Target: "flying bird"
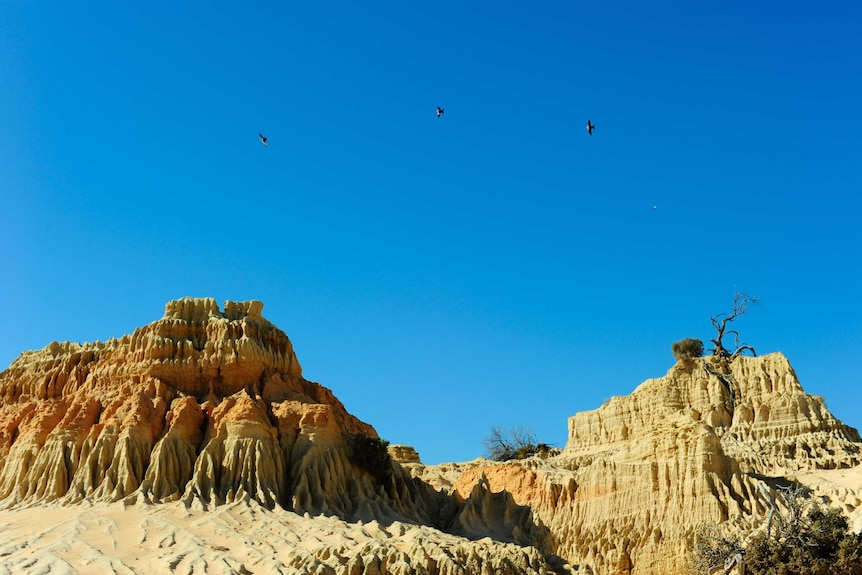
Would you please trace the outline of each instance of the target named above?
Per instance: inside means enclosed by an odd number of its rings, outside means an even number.
[[[444,109],[438,106],[437,109],[437,116],[438,118],[442,116],[444,113]]]
[[[264,146],[268,147],[267,139],[263,134],[259,133],[259,136]]]
[[[586,128],[590,136],[591,135],[596,126],[591,124],[591,120],[589,118],[588,121]]]

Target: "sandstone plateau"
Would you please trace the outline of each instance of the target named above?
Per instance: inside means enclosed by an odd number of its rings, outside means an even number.
[[[266,573],[362,575],[387,574],[618,574],[683,573],[694,531],[707,521],[729,531],[747,531],[761,524],[769,506],[764,494],[794,481],[810,486],[821,502],[843,509],[856,530],[862,529],[862,448],[858,432],[832,417],[822,399],[805,393],[788,361],[780,354],[724,362],[705,357],[676,364],[664,377],[646,380],[631,394],[570,418],[568,445],[554,454],[504,464],[483,460],[426,467],[410,446],[390,445],[391,472],[378,477],[352,458],[351,437],[378,437],[372,426],[353,417],[329,389],[305,379],[287,335],[262,317],[262,302],[226,302],[222,311],[212,299],[185,298],[167,303],[164,317],[121,338],[93,344],[53,343],[41,350],[22,353],[0,377],[0,573]]]

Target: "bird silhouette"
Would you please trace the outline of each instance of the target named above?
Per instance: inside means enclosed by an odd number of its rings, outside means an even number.
[[[588,121],[586,128],[590,136],[592,133],[596,126],[591,124],[591,122],[589,118]]]
[[[444,113],[444,109],[438,106],[437,109],[437,116],[438,118],[442,116]]]
[[[259,133],[259,136],[264,146],[268,147],[267,139],[263,134]]]

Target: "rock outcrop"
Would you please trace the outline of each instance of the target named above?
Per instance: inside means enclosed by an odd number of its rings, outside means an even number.
[[[831,416],[822,399],[805,393],[787,359],[778,353],[756,358],[741,357],[724,364],[706,357],[673,366],[665,377],[647,380],[629,396],[615,397],[598,409],[577,414],[569,419],[569,438],[565,449],[558,457],[501,464],[478,461],[455,476],[453,489],[463,494],[484,480],[492,491],[507,491],[518,504],[530,507],[555,540],[555,553],[588,572],[606,574],[685,573],[687,552],[696,529],[703,523],[716,523],[729,530],[749,529],[765,518],[769,505],[757,488],[762,482],[773,495],[779,485],[806,480],[823,503],[836,505],[852,517],[856,516],[862,497],[862,482],[848,485],[823,479],[856,469],[854,477],[862,477],[862,446],[858,432]],[[413,472],[431,481],[432,472],[417,468]]]
[[[505,465],[481,459],[464,463],[423,466],[414,448],[395,444],[371,462],[358,457],[357,438],[377,439],[375,428],[353,417],[329,389],[305,379],[287,335],[262,317],[261,302],[226,302],[222,312],[212,299],[187,298],[167,303],[164,317],[121,338],[93,344],[53,343],[41,350],[22,353],[0,377],[0,513],[7,513],[13,527],[21,510],[122,505],[145,515],[152,509],[178,509],[200,518],[188,530],[210,521],[220,533],[229,533],[229,526],[268,520],[260,536],[270,553],[236,542],[236,553],[198,532],[182,532],[176,523],[142,519],[138,531],[154,529],[169,542],[181,536],[187,545],[165,556],[160,539],[145,553],[171,570],[182,561],[190,572],[215,561],[231,573],[248,571],[238,557],[268,572],[379,575],[415,573],[622,574],[682,573],[695,529],[709,521],[728,531],[749,530],[763,520],[771,504],[763,495],[791,482],[808,484],[822,502],[842,508],[857,529],[862,528],[862,442],[857,431],[833,418],[822,399],[805,393],[788,361],[780,354],[721,361],[705,357],[679,362],[663,377],[647,380],[629,396],[615,397],[600,408],[571,417],[566,448]],[[0,552],[25,570],[33,565],[31,536],[24,527],[18,535],[0,536]],[[81,512],[58,527],[57,538],[101,521]],[[63,546],[55,542],[45,556],[45,572],[74,553],[52,555]],[[293,546],[282,560],[269,539]]]
[[[448,543],[445,549],[417,541],[406,548],[386,540],[343,556],[343,547],[323,545],[301,572],[330,573],[338,565],[351,575],[404,573],[408,563],[421,573],[461,573],[459,565],[469,564],[478,572],[545,574],[554,571],[545,558],[552,548],[547,530],[537,525],[530,510],[509,500],[492,510],[498,497],[477,487],[475,501],[448,494],[410,476],[398,463],[398,458],[418,462],[416,451],[403,445],[384,461],[384,471],[366,468],[355,456],[351,441],[358,437],[378,438],[374,428],[351,415],[329,389],[305,379],[287,335],[262,317],[262,302],[226,302],[222,312],[213,300],[186,298],[168,303],[163,317],[129,335],[99,343],[53,343],[41,350],[22,353],[0,377],[0,507],[10,510],[44,505],[107,504],[118,502],[139,507],[175,502],[196,511],[219,509],[227,504],[253,504],[269,510],[288,510],[305,517],[334,516],[348,522],[401,522],[439,533]]]
[[[408,464],[409,463],[421,463],[420,458],[415,449],[411,446],[399,444],[392,445],[389,445],[387,449],[392,459],[400,463]]]
[[[350,415],[329,389],[302,378],[301,368],[286,334],[261,317],[261,302],[227,302],[222,313],[213,299],[185,299],[169,302],[163,318],[121,338],[93,344],[53,343],[40,351],[24,352],[0,377],[0,498],[7,504],[88,500],[115,501],[136,493],[155,501],[175,500],[185,496],[207,503],[229,502],[247,495],[266,505],[290,504],[292,475],[288,463],[300,459],[312,444],[319,447],[346,434],[377,435],[372,427]]]

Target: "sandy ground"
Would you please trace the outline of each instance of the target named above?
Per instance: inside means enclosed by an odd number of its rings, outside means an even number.
[[[815,495],[824,495],[829,498],[831,504],[841,507],[848,515],[851,530],[858,533],[862,533],[862,464],[851,469],[818,470],[813,472],[798,474],[797,479],[814,490]]]
[[[53,575],[165,574],[194,575],[308,574],[325,565],[334,568],[342,567],[357,553],[367,554],[382,545],[404,551],[417,546],[442,548],[457,545],[459,538],[422,526],[393,522],[348,523],[337,518],[301,516],[281,509],[268,510],[249,500],[208,510],[186,507],[180,503],[150,505],[145,503],[67,506],[49,505],[0,510],[0,574]],[[797,475],[798,479],[849,512],[852,530],[862,532],[862,465],[852,469],[824,470]],[[451,469],[453,477],[464,469]]]
[[[358,550],[385,540],[391,545],[405,547],[422,537],[434,538],[437,532],[428,528],[394,522],[384,526],[376,522],[349,524],[332,517],[305,517],[281,510],[267,510],[252,502],[227,505],[209,511],[189,509],[178,503],[149,506],[141,504],[127,507],[120,503],[106,506],[40,507],[0,511],[0,574],[54,575],[67,574],[94,575],[119,574],[282,574],[308,573],[307,565],[320,560],[330,565],[341,565]]]

